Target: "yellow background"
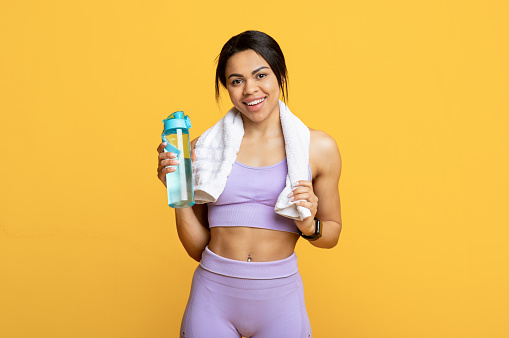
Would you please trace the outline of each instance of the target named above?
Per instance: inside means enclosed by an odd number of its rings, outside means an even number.
[[[186,255],[177,238],[172,211],[166,204],[165,187],[156,178],[157,151],[163,120],[168,114],[181,109],[192,117],[194,138],[222,117],[231,105],[226,96],[218,107],[214,100],[214,59],[228,38],[246,29],[266,31],[280,43],[290,71],[290,108],[310,127],[326,131],[337,140],[344,162],[340,185],[344,227],[338,247],[323,251],[301,241],[297,252],[304,281],[308,309],[315,337],[391,337],[509,337],[508,245],[508,68],[509,6],[507,1],[274,1],[0,1],[0,337],[101,337],[138,338],[176,337],[196,263]]]

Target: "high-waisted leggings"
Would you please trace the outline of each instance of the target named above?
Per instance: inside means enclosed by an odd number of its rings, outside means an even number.
[[[237,338],[241,337],[264,338],[308,338],[312,337],[310,324],[304,301],[303,283],[297,265],[297,259],[295,253],[283,260],[268,262],[246,262],[227,259],[212,252],[207,247],[202,255],[202,259],[194,274],[188,303],[182,321],[180,333],[180,338]]]

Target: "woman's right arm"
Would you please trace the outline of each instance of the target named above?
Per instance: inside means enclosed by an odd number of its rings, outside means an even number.
[[[192,207],[188,208],[182,208],[174,209],[175,213],[177,232],[180,240],[189,256],[199,262],[203,251],[208,244],[210,239],[210,232],[208,228],[207,204],[196,204]],[[166,187],[166,174],[177,170],[174,166],[179,163],[175,160],[176,154],[163,151],[165,144],[161,143],[157,149],[159,154],[158,159],[158,177]],[[193,162],[195,158],[194,148],[197,138],[191,142],[192,156]]]

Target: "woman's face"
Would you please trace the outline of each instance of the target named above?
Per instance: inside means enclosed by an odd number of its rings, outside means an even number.
[[[280,90],[276,76],[265,59],[252,50],[247,50],[235,54],[228,59],[225,72],[227,88],[231,100],[234,106],[246,117],[254,122],[261,122],[274,113],[279,114],[279,102]]]

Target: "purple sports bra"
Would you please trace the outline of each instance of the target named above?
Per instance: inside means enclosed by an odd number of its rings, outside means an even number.
[[[298,229],[293,219],[278,215],[274,210],[275,205],[278,197],[285,186],[287,171],[286,159],[278,163],[270,166],[260,167],[251,167],[238,162],[234,163],[223,192],[215,203],[208,203],[208,218],[210,227],[226,227],[241,226],[259,228],[298,233]],[[311,169],[309,175],[311,180]]]

